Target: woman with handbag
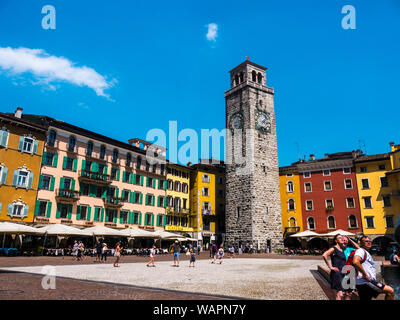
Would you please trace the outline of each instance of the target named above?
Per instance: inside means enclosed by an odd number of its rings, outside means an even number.
[[[120,243],[118,242],[117,241],[116,248],[114,256],[116,257],[116,259],[114,263],[114,267],[119,267],[119,265],[118,265],[121,253],[122,248],[120,247]]]

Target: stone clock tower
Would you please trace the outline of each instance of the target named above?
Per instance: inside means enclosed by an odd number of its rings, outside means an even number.
[[[225,93],[226,107],[226,126],[227,130],[226,149],[226,244],[243,245],[250,244],[264,252],[267,247],[271,251],[283,246],[278,162],[275,117],[273,97],[274,93],[272,88],[267,87],[266,80],[266,68],[247,60],[230,71],[231,89]]]

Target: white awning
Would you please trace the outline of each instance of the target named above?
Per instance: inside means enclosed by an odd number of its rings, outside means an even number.
[[[291,235],[289,236],[292,237],[310,237],[321,236],[321,235],[315,232],[308,230],[303,232],[302,232]]]
[[[83,230],[87,232],[91,234],[89,235],[100,236],[126,236],[121,231],[114,229],[102,226],[93,226],[95,227],[90,227]]]
[[[159,237],[155,232],[151,232],[137,228],[129,228],[122,230],[119,232],[125,236],[135,238],[159,238]]]
[[[40,232],[47,233],[47,235],[72,236],[89,236],[93,235],[89,233],[84,230],[76,228],[71,226],[60,224],[50,224],[40,228],[37,228]]]
[[[42,234],[45,233],[37,228],[36,228],[20,224],[7,222],[0,222],[0,233],[13,234]]]

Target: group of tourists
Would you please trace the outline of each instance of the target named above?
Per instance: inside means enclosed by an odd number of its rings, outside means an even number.
[[[339,234],[334,237],[335,245],[331,248],[324,252],[323,257],[330,271],[331,289],[336,290],[336,300],[351,300],[352,294],[357,290],[360,300],[370,300],[377,297],[381,294],[384,294],[386,300],[394,300],[394,292],[393,288],[377,281],[375,263],[369,251],[373,245],[370,237],[366,236],[362,237],[359,245],[346,236],[342,236]],[[349,241],[353,245],[349,247]]]
[[[75,260],[77,261],[86,260],[86,258],[84,254],[85,248],[85,247],[82,241],[74,241],[74,245],[72,251],[72,255],[73,255]]]

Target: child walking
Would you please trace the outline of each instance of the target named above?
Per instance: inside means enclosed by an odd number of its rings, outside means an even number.
[[[150,250],[150,255],[149,253],[150,260],[147,264],[147,267],[151,267],[149,266],[152,265],[152,267],[156,267],[154,263],[155,255],[155,248],[157,247],[153,246]]]
[[[218,255],[219,263],[222,264],[222,260],[224,255],[224,252],[223,245],[221,245],[218,251]]]
[[[190,262],[189,267],[195,267],[196,255],[195,251],[192,249],[191,248],[190,255],[191,255],[190,258]]]

